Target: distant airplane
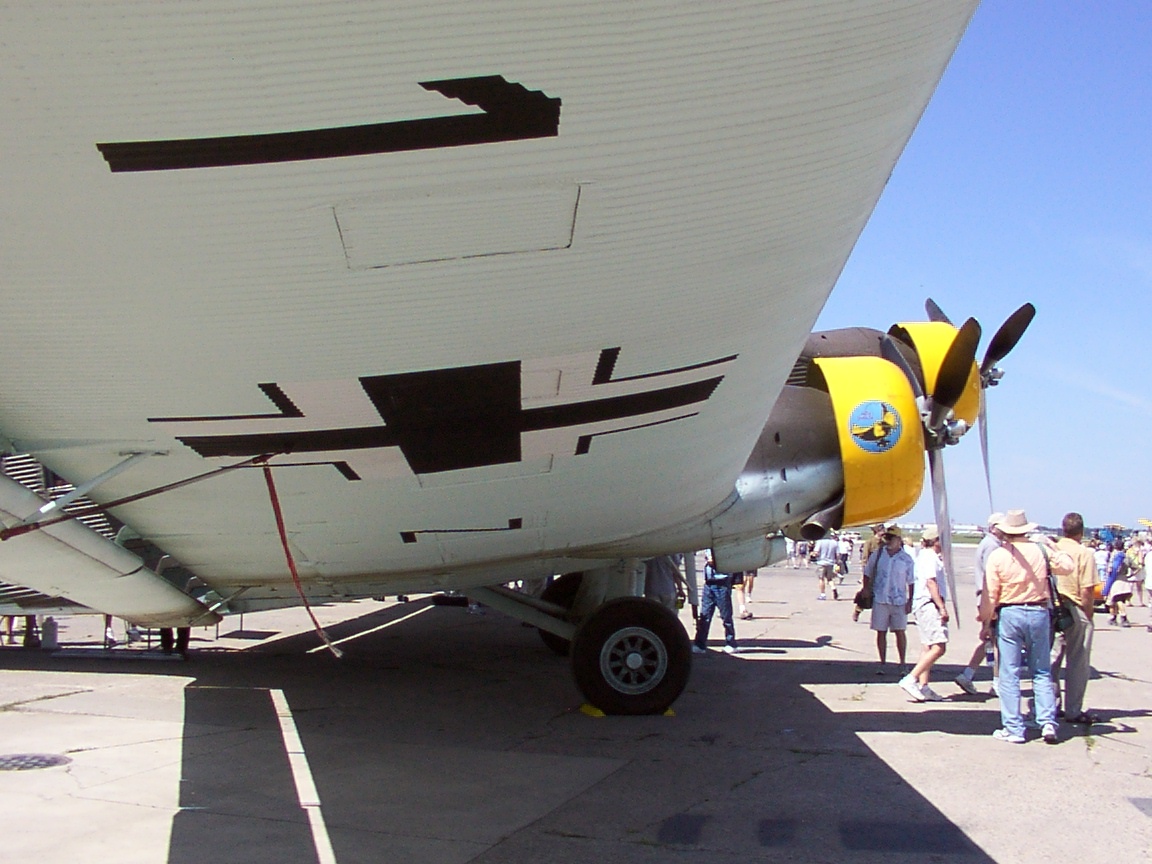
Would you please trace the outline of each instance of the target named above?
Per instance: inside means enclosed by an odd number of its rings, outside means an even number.
[[[459,590],[570,642],[574,677],[589,701],[612,713],[663,712],[684,688],[691,665],[687,636],[672,613],[637,596],[636,561],[667,552],[711,547],[720,570],[759,568],[781,556],[785,538],[899,516],[918,498],[927,448],[944,502],[938,451],[977,418],[988,376],[974,362],[979,326],[933,321],[892,331],[808,334],[976,6],[976,2],[861,2],[643,7],[614,3],[440,4],[421,13],[393,3],[237,5],[233,15],[175,3],[107,2],[51,13],[41,4],[0,11],[4,33],[0,270],[9,300],[0,323],[0,442],[9,453],[29,453],[126,525],[119,545],[88,529],[14,481],[0,480],[0,579],[146,625],[204,624],[222,614],[397,593]],[[501,588],[511,581],[577,572],[559,603]]]

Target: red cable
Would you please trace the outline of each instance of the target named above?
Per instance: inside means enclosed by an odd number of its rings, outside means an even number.
[[[271,503],[282,546],[295,587],[310,618],[322,641],[338,659],[343,656],[343,652],[333,644],[314,614],[303,590],[294,559],[289,546],[283,517],[270,466],[266,460],[262,466],[268,489]]]

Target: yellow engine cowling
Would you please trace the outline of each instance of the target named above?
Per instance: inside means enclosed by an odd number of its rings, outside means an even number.
[[[880,522],[902,515],[912,508],[920,497],[923,484],[925,447],[920,415],[913,391],[902,371],[895,365],[879,357],[867,356],[817,358],[813,360],[823,374],[831,400],[836,423],[843,471],[844,493],[843,526],[849,526]]]
[[[957,333],[957,328],[945,322],[902,322],[896,326],[904,331],[912,341],[913,346],[919,356],[924,375],[925,391],[930,394],[934,391],[937,377],[945,356]],[[965,421],[970,427],[974,424],[978,416],[981,394],[979,367],[974,362],[961,396],[953,409],[954,416]]]

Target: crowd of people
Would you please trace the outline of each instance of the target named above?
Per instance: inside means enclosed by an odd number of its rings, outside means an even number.
[[[964,669],[951,680],[964,694],[977,695],[976,674],[984,663],[992,666],[991,694],[999,699],[1002,724],[992,733],[997,740],[1023,744],[1029,729],[1037,729],[1045,742],[1058,743],[1060,722],[1090,726],[1101,719],[1085,707],[1097,605],[1107,609],[1109,626],[1130,627],[1129,609],[1145,606],[1145,559],[1152,543],[1139,538],[1086,537],[1083,517],[1074,511],[1065,515],[1058,539],[1040,532],[1021,509],[991,515],[975,554],[976,600],[980,629]],[[853,532],[832,533],[812,543],[788,541],[790,567],[816,567],[818,601],[839,599],[852,560],[860,561],[860,588],[853,599],[852,621],[865,613],[876,636],[877,675],[885,676],[894,666],[899,685],[915,703],[946,699],[931,686],[932,672],[948,648],[950,619],[948,587],[937,526],[926,525],[916,539],[910,538],[896,525],[874,525],[866,541]],[[719,610],[725,627],[725,652],[738,652],[732,618],[731,593],[755,574],[718,574],[710,558],[704,574],[703,598],[692,650],[705,654],[712,612]],[[919,637],[919,655],[909,664],[907,630],[913,620]],[[1031,708],[1022,714],[1021,683],[1031,680]],[[894,641],[897,663],[889,664],[889,642]]]

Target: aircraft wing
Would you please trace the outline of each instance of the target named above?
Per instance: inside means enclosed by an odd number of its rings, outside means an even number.
[[[317,599],[478,584],[549,573],[590,551],[676,525],[700,523],[724,503],[819,312],[976,6],[976,1],[779,3],[433,2],[419,7],[379,2],[213,5],[108,1],[89,5],[46,2],[3,9],[0,274],[9,300],[0,323],[0,431],[10,452],[27,452],[78,486],[138,453],[153,454],[89,491],[103,505],[266,454],[279,490],[290,549],[308,593]],[[234,606],[294,602],[263,473],[256,465],[115,507],[113,514],[225,597],[244,591]],[[205,610],[130,559],[64,525],[0,543],[0,577],[137,620],[193,620]],[[27,516],[19,501],[3,507],[7,525]]]

